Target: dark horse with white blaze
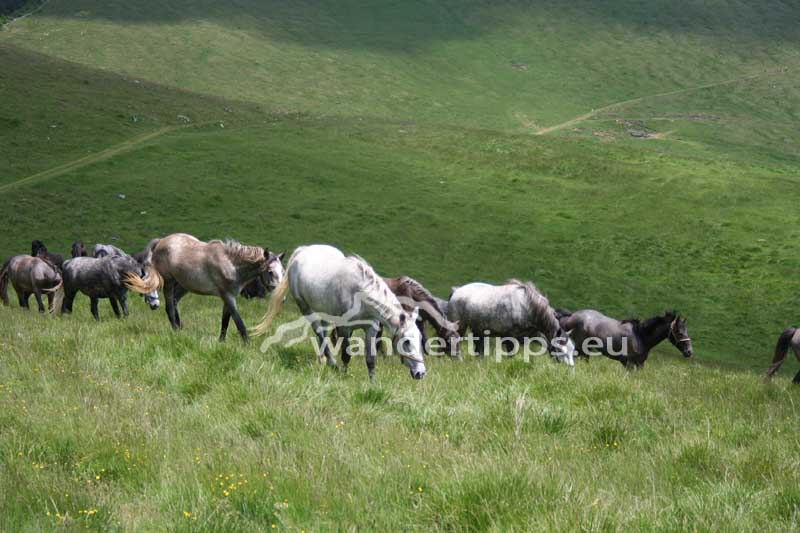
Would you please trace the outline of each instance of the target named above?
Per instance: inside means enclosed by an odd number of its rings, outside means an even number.
[[[786,358],[789,349],[792,349],[799,361],[800,359],[800,328],[795,326],[787,329],[781,334],[776,345],[773,360],[765,378],[769,379],[776,373]],[[800,384],[800,370],[793,379],[793,383]]]
[[[283,254],[273,254],[266,248],[244,245],[233,240],[204,242],[188,234],[172,234],[163,238],[151,241],[145,250],[145,264],[150,269],[149,276],[144,279],[131,278],[128,283],[131,289],[143,294],[156,290],[162,286],[168,317],[174,330],[180,329],[182,325],[178,305],[181,298],[189,292],[220,297],[223,301],[220,340],[225,340],[230,321],[232,317],[244,342],[248,341],[247,330],[239,314],[236,299],[244,285],[258,276],[269,289],[282,282],[284,271],[281,261]]]
[[[86,257],[78,257],[65,261],[63,268],[64,285],[57,293],[55,305],[56,312],[72,313],[74,299],[79,291],[90,298],[92,316],[99,321],[98,303],[100,299],[109,299],[114,314],[119,318],[128,317],[127,293],[128,289],[126,284],[129,277],[140,279],[146,275],[141,265],[129,256],[107,256],[102,258]]]
[[[562,327],[570,331],[580,356],[588,357],[591,350],[595,349],[604,355],[621,363],[627,368],[642,368],[653,347],[667,338],[687,359],[693,355],[693,346],[686,327],[686,320],[675,311],[667,311],[663,315],[644,320],[632,319],[620,321],[602,314],[598,311],[589,309],[571,312],[560,308],[557,312]]]
[[[44,256],[35,257],[24,255],[20,255],[11,258],[5,262],[0,270],[0,298],[5,306],[9,305],[7,290],[9,282],[12,284],[17,294],[20,307],[29,309],[29,299],[31,294],[35,295],[40,313],[44,313],[45,309],[42,299],[42,293],[46,294],[48,301],[48,306],[51,311],[54,305],[54,299],[53,292],[60,288],[62,283],[62,277],[59,269]]]
[[[447,352],[454,357],[459,357],[459,343],[460,339],[458,322],[452,322],[447,319],[446,302],[433,296],[421,283],[407,276],[392,278],[382,278],[390,290],[395,294],[405,310],[410,313],[417,307],[419,311],[419,317],[416,322],[421,335],[421,340],[424,351],[427,344],[424,323],[429,323],[434,329],[438,337],[444,341]]]

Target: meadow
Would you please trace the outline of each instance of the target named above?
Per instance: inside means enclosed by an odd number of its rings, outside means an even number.
[[[186,329],[173,334],[162,309],[151,313],[137,297],[129,319],[118,322],[101,302],[101,322],[92,321],[87,298],[77,298],[75,315],[56,319],[10,307],[0,309],[0,529],[197,530],[446,530],[797,529],[800,495],[793,360],[771,384],[761,382],[778,334],[798,319],[799,230],[794,193],[800,180],[798,8],[786,2],[410,2],[206,2],[111,2],[50,0],[39,12],[0,31],[0,258],[26,252],[36,237],[63,254],[74,240],[109,242],[136,252],[153,237],[183,230],[204,239],[230,237],[288,252],[300,244],[325,241],[365,257],[383,276],[411,275],[444,298],[455,284],[530,278],[559,307],[599,309],[615,317],[650,316],[674,308],[687,316],[696,356],[686,361],[668,344],[658,347],[639,373],[600,357],[568,369],[545,360],[430,360],[427,379],[414,383],[396,358],[379,358],[376,383],[369,384],[363,359],[353,360],[348,376],[317,365],[311,344],[263,351],[232,336],[218,344],[220,302],[190,295],[181,306]],[[243,319],[252,326],[264,313],[266,301],[243,301]],[[280,320],[298,318],[291,303]]]

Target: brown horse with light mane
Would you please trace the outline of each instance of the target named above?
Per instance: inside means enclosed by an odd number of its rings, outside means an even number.
[[[414,279],[407,276],[403,276],[395,278],[383,278],[389,288],[397,297],[404,309],[409,312],[419,308],[419,317],[417,321],[417,326],[421,334],[423,350],[426,351],[427,345],[424,322],[428,322],[434,329],[438,337],[444,340],[447,352],[453,357],[459,357],[459,345],[460,339],[458,322],[452,322],[447,319],[446,311],[439,303],[444,301],[437,299],[420,283]]]
[[[42,293],[46,293],[49,309],[53,311],[53,292],[62,287],[62,277],[59,269],[44,256],[35,257],[24,255],[20,255],[11,258],[0,268],[0,299],[6,307],[10,304],[7,292],[8,285],[10,281],[17,294],[20,307],[29,310],[29,299],[31,294],[35,295],[40,313],[44,313],[45,309],[42,299]]]
[[[273,288],[283,280],[284,270],[281,261],[283,254],[273,254],[266,248],[244,245],[233,240],[204,242],[188,234],[173,234],[166,237],[151,241],[145,250],[145,264],[151,274],[143,279],[135,276],[130,277],[127,284],[130,289],[143,294],[156,290],[162,286],[169,320],[174,329],[180,329],[182,325],[178,307],[179,300],[188,292],[221,297],[223,304],[220,341],[225,340],[229,323],[232,317],[244,342],[248,341],[247,330],[239,314],[236,299],[243,286],[258,276],[268,288]]]

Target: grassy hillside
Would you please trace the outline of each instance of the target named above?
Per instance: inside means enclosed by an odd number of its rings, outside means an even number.
[[[233,338],[223,346],[215,342],[220,306],[211,298],[189,297],[183,302],[184,332],[171,334],[163,311],[152,313],[136,300],[131,318],[121,323],[101,304],[102,323],[91,322],[86,299],[79,296],[76,315],[59,319],[24,314],[15,303],[0,312],[0,530],[37,530],[57,527],[140,530],[321,530],[355,528],[419,530],[642,529],[795,529],[800,505],[797,484],[793,360],[772,386],[759,381],[779,332],[797,320],[800,262],[795,195],[800,180],[799,9],[789,2],[422,2],[209,2],[111,2],[51,0],[41,11],[0,31],[0,190],[3,204],[0,258],[27,251],[35,237],[64,253],[75,238],[137,250],[153,237],[183,230],[204,238],[232,237],[286,251],[309,242],[329,242],[366,257],[382,275],[412,275],[444,297],[453,285],[475,280],[532,279],[559,307],[595,307],[615,316],[647,316],[675,307],[688,316],[696,357],[686,362],[668,343],[656,349],[643,372],[629,373],[610,360],[594,360],[571,371],[544,361],[430,361],[430,377],[416,384],[395,360],[380,360],[376,385],[368,386],[363,361],[355,360],[349,377],[317,367],[309,345],[264,353]],[[243,315],[249,325],[260,317],[266,302],[244,302]],[[291,303],[283,319],[297,317]]]
[[[42,52],[195,91],[260,102],[278,108],[330,114],[372,116],[509,129],[534,129],[560,122],[603,105],[641,96],[717,82],[776,68],[800,66],[796,44],[800,38],[800,15],[791,3],[772,0],[756,4],[744,1],[695,2],[587,1],[560,2],[431,1],[383,2],[306,0],[298,2],[244,0],[235,4],[206,0],[169,2],[79,1],[52,0],[40,14],[12,26],[4,39]]]
[[[602,359],[579,365],[574,372],[545,360],[492,362],[430,361],[430,376],[417,384],[397,360],[379,359],[376,384],[369,387],[363,361],[355,360],[349,377],[319,367],[305,347],[262,354],[253,346],[242,347],[236,339],[222,346],[214,338],[220,311],[205,298],[187,297],[183,310],[186,332],[168,335],[166,318],[136,301],[129,321],[111,320],[108,305],[101,306],[102,323],[93,324],[84,298],[73,316],[58,321],[4,310],[0,341],[3,351],[0,384],[0,523],[5,530],[41,530],[66,525],[71,529],[242,531],[264,530],[313,531],[356,528],[421,530],[640,529],[747,529],[790,530],[797,527],[798,490],[795,388],[785,379],[767,388],[750,374],[717,370],[667,357],[661,350],[644,372],[628,373]],[[244,302],[244,318],[251,322],[263,311],[263,303]]]

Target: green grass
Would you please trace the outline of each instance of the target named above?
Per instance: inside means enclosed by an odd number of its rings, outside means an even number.
[[[218,344],[219,301],[189,296],[182,305],[186,330],[172,334],[163,311],[152,313],[137,299],[130,320],[119,322],[103,304],[100,324],[90,319],[86,298],[78,297],[76,315],[54,319],[0,307],[0,529],[241,530],[443,530],[798,529],[798,486],[794,360],[771,385],[760,382],[778,334],[797,317],[800,262],[795,198],[800,176],[798,8],[786,2],[704,2],[319,2],[110,2],[51,0],[42,11],[0,32],[0,193],[3,203],[0,257],[26,252],[35,237],[64,253],[75,238],[138,250],[153,236],[184,230],[204,239],[230,237],[287,251],[303,243],[328,242],[364,256],[383,275],[411,274],[442,297],[464,282],[532,279],[558,307],[599,309],[616,317],[647,316],[675,307],[687,316],[696,356],[687,362],[668,343],[656,349],[641,373],[599,358],[570,370],[544,360],[495,362],[431,360],[428,378],[415,383],[397,360],[379,359],[376,384],[369,386],[363,361],[356,358],[347,377],[318,366],[310,344],[263,353],[233,336]],[[252,326],[265,310],[263,302],[242,302],[244,321]],[[594,115],[544,135],[532,134],[594,111]],[[630,129],[659,133],[660,139],[634,140]],[[298,317],[291,303],[281,320]]]
[[[318,366],[309,345],[263,354],[233,338],[226,345],[215,342],[219,308],[213,300],[190,296],[184,304],[185,331],[173,335],[162,312],[152,313],[136,300],[131,319],[118,323],[102,305],[102,322],[92,323],[85,299],[80,300],[75,315],[58,320],[5,310],[0,375],[0,455],[4,480],[0,494],[3,527],[7,530],[48,529],[66,523],[76,528],[146,530],[271,530],[271,524],[293,531],[367,527],[378,529],[520,530],[533,528],[658,529],[795,529],[800,495],[797,490],[794,390],[786,378],[765,386],[751,373],[719,370],[681,359],[671,350],[658,348],[645,371],[630,373],[604,359],[578,364],[574,372],[545,360],[492,362],[431,360],[428,379],[413,383],[397,359],[379,359],[376,384],[369,385],[362,359],[354,360],[348,376]],[[262,313],[263,302],[243,303],[244,318],[251,323]]]

